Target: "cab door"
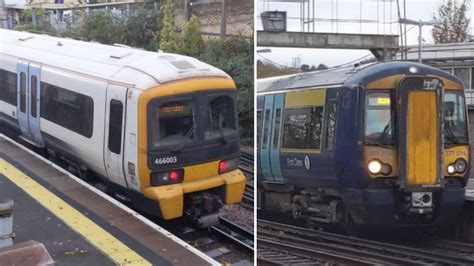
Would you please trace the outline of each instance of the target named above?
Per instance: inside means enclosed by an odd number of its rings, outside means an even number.
[[[125,177],[123,163],[124,145],[125,112],[126,113],[127,88],[121,87],[116,85],[108,84],[107,88],[106,103],[105,133],[104,154],[104,159],[106,171],[108,176],[111,181],[124,187],[128,187]]]

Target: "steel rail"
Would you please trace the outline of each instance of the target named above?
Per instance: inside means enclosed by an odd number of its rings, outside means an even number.
[[[278,230],[297,236],[304,237],[304,241],[309,239],[324,242],[324,244],[337,244],[337,246],[345,245],[348,247],[355,249],[381,253],[386,255],[391,254],[395,256],[407,258],[413,258],[418,261],[452,264],[474,264],[474,259],[447,254],[442,254],[436,252],[415,248],[369,240],[331,233],[313,230],[306,228],[259,219],[257,223],[258,227],[263,228],[267,227],[273,230]]]

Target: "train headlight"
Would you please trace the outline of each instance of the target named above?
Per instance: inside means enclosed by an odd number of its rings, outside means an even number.
[[[219,162],[219,174],[220,174],[231,171],[237,169],[239,164],[240,160],[239,158],[233,158],[235,159],[224,160]]]
[[[447,168],[447,172],[450,174],[454,174],[455,173],[455,169],[454,165],[449,165]]]
[[[376,174],[380,173],[382,169],[382,165],[380,161],[376,160],[371,160],[368,165],[368,169],[372,174]]]
[[[371,174],[379,174],[388,175],[391,173],[392,169],[390,165],[388,164],[383,163],[378,160],[371,160],[368,165],[368,169]]]
[[[155,172],[151,173],[150,180],[151,186],[158,186],[171,184],[180,183],[183,181],[184,175],[184,170],[182,169],[179,169],[175,170],[160,172]]]
[[[464,173],[466,171],[467,167],[467,163],[464,159],[460,158],[453,163],[449,165],[448,164],[447,170],[448,174],[460,173]]]

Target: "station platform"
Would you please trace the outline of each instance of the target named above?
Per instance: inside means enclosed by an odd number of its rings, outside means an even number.
[[[0,196],[14,199],[13,224],[14,244],[34,240],[43,244],[56,264],[64,265],[221,265],[216,261],[124,205],[62,169],[0,134]]]

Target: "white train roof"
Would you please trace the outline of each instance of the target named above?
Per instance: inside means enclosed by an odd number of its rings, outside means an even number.
[[[199,77],[219,77],[230,78],[225,72],[194,58],[175,54],[151,52],[133,48],[105,45],[49,36],[9,30],[0,30],[0,52],[9,55],[35,62],[114,81],[135,85],[139,88],[146,89],[166,82]],[[144,75],[148,75],[148,81],[132,80]],[[119,72],[123,74],[125,69],[127,73],[123,75],[118,75]]]

